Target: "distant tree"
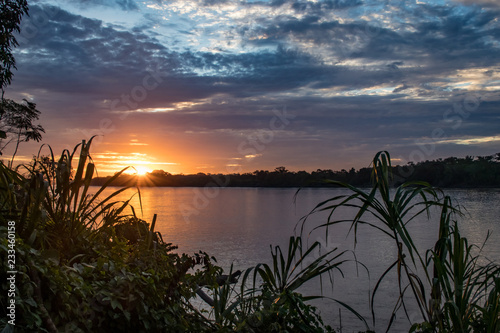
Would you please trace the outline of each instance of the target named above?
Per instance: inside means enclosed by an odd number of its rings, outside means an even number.
[[[449,157],[445,159],[444,158],[444,162],[448,164],[454,164],[458,163],[458,158],[454,157]]]
[[[277,167],[276,167],[274,171],[278,173],[286,173],[290,172],[285,168],[287,167],[281,166]]]
[[[481,162],[491,162],[493,160],[494,156],[493,155],[490,155],[486,156],[478,156],[478,160]]]
[[[163,177],[172,175],[168,172],[163,171],[165,170],[153,170],[151,173],[151,175],[157,176],[161,176]]]

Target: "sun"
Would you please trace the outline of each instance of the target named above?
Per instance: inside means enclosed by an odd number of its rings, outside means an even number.
[[[136,171],[136,174],[140,176],[143,176],[150,172],[151,172],[147,167],[141,166],[137,166],[139,167],[135,167]]]

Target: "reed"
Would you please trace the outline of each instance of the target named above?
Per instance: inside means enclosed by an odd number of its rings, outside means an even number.
[[[372,178],[373,186],[371,190],[365,191],[345,183],[334,181],[330,183],[349,190],[349,194],[335,196],[318,204],[310,214],[321,211],[329,212],[327,221],[312,230],[325,229],[328,238],[328,229],[342,223],[350,223],[349,231],[354,233],[355,246],[360,225],[367,226],[383,233],[395,243],[396,252],[394,262],[388,266],[378,279],[372,291],[370,306],[372,310],[373,323],[375,324],[375,308],[374,303],[382,281],[387,278],[390,272],[395,271],[400,295],[395,302],[387,329],[388,332],[399,309],[407,311],[405,296],[410,293],[424,319],[424,323],[412,323],[411,332],[498,332],[498,323],[500,315],[498,303],[499,295],[498,283],[499,275],[499,265],[491,262],[485,265],[480,264],[481,256],[473,254],[474,245],[469,245],[466,238],[462,237],[457,222],[451,223],[461,212],[443,192],[424,182],[407,182],[396,188],[392,188],[392,169],[389,152],[384,151],[376,154],[373,160]],[[426,251],[417,247],[406,226],[424,213],[430,220],[432,207],[440,208],[439,231],[434,248]],[[343,207],[355,208],[356,212],[352,219],[336,219],[336,211]],[[300,230],[303,234],[308,219],[308,215],[303,219]],[[416,272],[423,272],[423,277],[418,276]]]
[[[73,151],[64,150],[59,158],[55,158],[52,149],[48,147],[50,153],[48,157],[35,159],[31,165],[19,167],[19,172],[14,172],[2,165],[2,173],[6,191],[1,193],[11,199],[7,204],[11,213],[19,214],[18,233],[32,244],[45,248],[57,249],[60,253],[69,254],[78,252],[79,240],[86,240],[90,242],[109,226],[118,222],[124,218],[124,211],[129,205],[130,199],[125,201],[119,201],[115,199],[120,193],[127,191],[128,187],[121,188],[104,197],[100,195],[108,186],[112,180],[107,182],[94,194],[89,194],[90,184],[96,170],[89,153],[93,137],[89,142],[84,141],[75,147]],[[124,169],[114,175],[112,179],[119,177],[126,169]]]
[[[315,242],[309,246],[304,245],[301,237],[292,236],[289,240],[287,252],[283,252],[280,246],[271,247],[271,264],[262,263],[246,271],[243,280],[241,295],[247,295],[240,303],[245,304],[251,304],[250,318],[253,318],[253,329],[263,327],[258,332],[265,331],[265,327],[273,326],[273,332],[282,330],[315,332],[334,331],[331,327],[324,324],[315,307],[306,303],[315,299],[324,298],[324,295],[302,295],[298,290],[303,285],[322,278],[326,274],[330,275],[330,283],[334,283],[330,274],[334,271],[343,274],[341,268],[344,263],[350,260],[346,256],[346,251],[340,251],[337,247],[322,253],[318,252],[321,246],[319,242]],[[332,299],[353,313],[366,324],[364,318],[348,305],[336,299]],[[245,290],[246,283],[251,275],[252,270],[251,286]]]

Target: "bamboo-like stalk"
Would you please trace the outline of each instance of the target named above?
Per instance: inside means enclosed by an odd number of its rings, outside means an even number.
[[[338,181],[330,181],[330,183],[349,190],[349,194],[336,196],[320,203],[310,212],[330,211],[327,222],[313,228],[313,230],[324,228],[328,237],[328,229],[342,223],[351,223],[349,231],[354,233],[354,245],[356,245],[359,225],[366,225],[381,232],[394,241],[397,249],[395,262],[389,266],[379,278],[372,292],[371,302],[372,314],[375,323],[374,300],[382,281],[387,277],[389,272],[396,269],[399,293],[387,330],[389,330],[396,312],[401,306],[406,310],[404,295],[409,289],[425,321],[424,325],[413,322],[412,333],[425,326],[436,332],[469,332],[473,325],[483,325],[489,328],[488,332],[499,332],[490,329],[498,329],[500,314],[498,303],[499,295],[498,281],[500,272],[498,264],[490,263],[481,267],[478,262],[479,256],[472,255],[473,246],[467,244],[467,239],[461,236],[457,223],[450,224],[452,216],[461,214],[458,208],[453,207],[451,199],[426,182],[407,182],[394,189],[391,188],[392,170],[389,152],[383,151],[374,156],[372,173],[373,187],[369,192]],[[430,218],[430,207],[441,208],[439,232],[435,246],[423,258],[421,249],[417,248],[407,228],[408,224],[424,213]],[[353,219],[335,219],[335,212],[342,207],[350,207],[358,210]],[[303,218],[300,228],[302,235],[309,215]],[[414,273],[419,267],[425,276],[424,281]],[[491,290],[487,301],[483,306],[484,297],[480,296],[487,290]],[[431,297],[427,303],[427,293]]]

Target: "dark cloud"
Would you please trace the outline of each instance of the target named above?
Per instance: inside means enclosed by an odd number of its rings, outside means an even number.
[[[500,52],[492,53],[492,41],[498,41],[500,34],[499,26],[496,20],[498,16],[496,12],[486,12],[476,9],[469,10],[465,13],[446,7],[436,7],[428,5],[420,5],[401,13],[406,21],[411,22],[396,30],[379,26],[371,22],[359,21],[344,23],[337,21],[327,21],[323,18],[318,16],[305,16],[300,19],[293,17],[282,17],[264,22],[261,22],[262,26],[252,30],[242,30],[242,34],[248,39],[248,43],[257,44],[282,43],[287,40],[310,42],[328,49],[341,60],[346,58],[383,59],[413,60],[428,62],[431,67],[433,62],[440,65],[452,62],[454,66],[487,65],[498,62]],[[267,39],[258,39],[253,37],[265,35]],[[411,30],[405,32],[401,28]],[[432,16],[432,20],[425,19]]]
[[[292,8],[297,12],[305,13],[304,12],[317,14],[324,13],[324,11],[328,11],[341,9],[345,9],[360,6],[363,4],[363,1],[357,0],[328,0],[324,1],[313,2],[307,1],[293,1]]]
[[[444,7],[421,4],[401,7],[395,15],[395,27],[388,27],[375,22],[358,20],[343,22],[327,19],[326,11],[321,16],[307,15],[313,12],[304,4],[302,18],[284,16],[259,21],[259,25],[253,28],[241,28],[240,33],[248,43],[256,46],[301,47],[297,42],[317,46],[311,54],[311,60],[317,64],[321,62],[324,54],[318,54],[314,57],[314,51],[321,51],[341,65],[343,61],[358,59],[363,62],[378,61],[381,67],[376,71],[358,73],[352,70],[342,78],[342,71],[334,70],[335,76],[328,75],[318,76],[314,87],[326,87],[336,85],[345,85],[349,87],[391,82],[397,83],[402,80],[421,86],[439,80],[439,76],[453,75],[457,70],[471,68],[494,66],[500,63],[500,26],[497,20],[498,13],[494,11],[487,11],[476,8],[462,8]],[[338,79],[339,75],[343,80],[332,80],[333,76]],[[327,73],[333,70],[322,68]],[[257,38],[263,35],[267,38]]]
[[[202,5],[205,6],[213,6],[222,4],[226,4],[230,2],[230,0],[201,0]]]
[[[406,51],[405,58],[415,57],[417,52],[440,64],[447,63],[455,67],[484,66],[497,63],[500,59],[498,52],[493,52],[492,45],[489,44],[491,40],[498,40],[500,36],[499,24],[495,23],[496,15],[476,10],[471,10],[465,13],[457,12],[452,9],[422,6],[414,12],[415,16],[421,15],[426,16],[431,15],[439,20],[427,21],[421,21],[413,24],[416,32],[404,34],[404,38],[409,42]]]
[[[500,3],[496,0],[454,0],[457,2],[462,3],[468,5],[478,6],[482,6],[487,8],[491,7],[492,8],[500,8]]]
[[[139,10],[138,9],[138,7],[135,1],[131,0],[71,0],[70,3],[73,3],[86,7],[99,5],[108,7],[119,8],[125,11]]]
[[[418,81],[425,80],[426,72],[430,75],[451,72],[471,65],[484,66],[496,64],[500,53],[491,54],[485,51],[491,50],[487,37],[498,40],[498,32],[495,28],[480,29],[493,21],[495,16],[487,13],[481,13],[458,16],[445,9],[425,8],[426,14],[441,19],[437,22],[413,22],[416,31],[409,33],[380,28],[366,36],[366,22],[342,24],[337,21],[324,22],[315,16],[306,16],[302,19],[281,18],[277,21],[252,32],[252,34],[267,34],[266,43],[274,43],[278,45],[275,52],[259,52],[239,54],[191,52],[173,52],[142,30],[125,31],[104,25],[100,21],[89,19],[62,11],[57,18],[39,29],[37,37],[24,46],[24,52],[18,56],[20,63],[24,63],[30,74],[44,81],[49,73],[59,73],[54,78],[54,89],[59,81],[60,89],[71,89],[64,77],[71,78],[77,90],[93,81],[92,86],[99,91],[105,85],[115,82],[114,89],[123,90],[125,85],[140,81],[146,70],[153,63],[162,63],[162,71],[176,80],[180,78],[194,84],[190,90],[196,92],[192,97],[208,95],[200,91],[228,93],[243,96],[262,93],[266,91],[282,91],[308,85],[318,89],[332,86],[361,87],[413,78]],[[325,47],[341,61],[347,59],[360,59],[387,60],[385,70],[370,71],[322,65],[318,57],[281,44],[290,34],[297,40],[311,41],[317,45]],[[210,71],[217,82],[223,79],[226,86],[208,89],[196,73]],[[400,69],[405,61],[416,61],[426,65],[416,71]],[[342,45],[356,44],[361,44],[352,50],[343,50]],[[32,12],[35,16],[44,8],[33,6]]]
[[[246,0],[238,3],[242,6],[251,7],[255,6],[274,7],[280,7],[286,5],[290,5],[297,12],[315,12],[319,13],[326,10],[336,10],[350,8],[359,6],[363,4],[363,1],[359,0],[323,0],[315,2],[304,0],[283,0],[261,1],[250,1]],[[198,0],[201,5],[209,7],[212,6],[216,6],[231,3],[231,0]]]
[[[120,31],[111,26],[105,26],[101,22],[61,11],[55,20],[50,21],[38,30],[37,36],[23,46],[17,56],[23,71],[19,76],[27,78],[25,82],[33,88],[42,86],[50,78],[49,89],[67,93],[96,93],[118,95],[131,89],[147,75],[147,69],[160,65],[155,70],[161,72],[163,84],[160,90],[166,92],[175,92],[171,98],[163,94],[164,99],[175,101],[203,98],[218,93],[230,93],[241,97],[294,88],[307,84],[324,71],[316,65],[311,57],[294,51],[280,48],[275,52],[253,53],[237,55],[216,54],[199,52],[188,52],[178,53],[170,51],[156,40],[139,31],[134,32]],[[194,74],[198,71],[210,71],[214,73],[213,77],[204,78]],[[45,10],[41,7],[35,6],[31,10],[34,15],[38,15]],[[212,83],[221,81],[226,84],[217,86]]]
[[[101,21],[89,19],[60,10],[57,16],[44,24],[38,27],[35,38],[31,38],[21,45],[16,56],[23,70],[19,75],[26,75],[34,86],[41,86],[49,77],[50,85],[46,88],[69,92],[74,87],[80,91],[80,85],[87,87],[86,90],[102,89],[103,84],[111,87],[120,83],[129,84],[143,76],[148,64],[161,61],[163,65],[162,71],[167,71],[172,74],[179,70],[177,55],[168,52],[165,47],[152,38],[140,32],[120,31],[111,26],[104,26]],[[32,16],[41,16],[48,9],[38,6],[33,6],[30,10]],[[26,21],[25,26],[29,26],[30,21]]]

